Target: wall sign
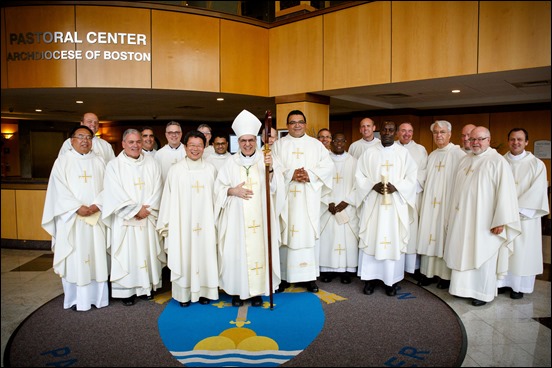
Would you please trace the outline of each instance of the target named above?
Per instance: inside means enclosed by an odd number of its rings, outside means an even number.
[[[534,142],[534,152],[533,152],[536,157],[542,159],[551,159],[551,141],[549,140],[539,140]]]

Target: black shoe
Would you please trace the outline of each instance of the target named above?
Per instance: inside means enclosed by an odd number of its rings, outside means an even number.
[[[510,288],[508,287],[500,287],[499,289],[498,287],[497,293],[500,294],[506,293],[506,291]]]
[[[263,305],[263,301],[261,296],[256,296],[252,298],[251,299],[251,306],[254,307],[259,307]]]
[[[445,280],[441,279],[437,284],[437,288],[440,289],[448,289],[450,285],[450,280]]]
[[[473,299],[472,301],[472,305],[475,306],[482,306],[486,304],[486,302],[476,299]]]
[[[524,294],[521,292],[516,292],[512,290],[510,293],[510,298],[513,299],[519,299],[523,298]]]
[[[328,283],[332,281],[333,278],[329,273],[325,272],[323,273],[321,273],[320,280],[320,281],[324,283]]]
[[[345,284],[349,284],[351,283],[351,279],[349,275],[345,274],[344,274],[342,275],[341,276],[341,283]]]
[[[420,286],[429,286],[433,282],[433,278],[429,278],[424,275],[422,275],[420,280],[418,281],[417,285]]]
[[[186,301],[188,302],[179,302],[180,306],[183,307],[189,307],[191,305],[191,301]]]
[[[369,295],[373,294],[375,286],[374,284],[369,281],[367,281],[366,280],[365,285],[363,290],[364,294]]]
[[[243,306],[244,303],[243,300],[240,299],[239,296],[233,296],[232,299],[232,306],[236,307],[240,307]]]
[[[284,292],[286,288],[288,288],[290,285],[291,284],[286,281],[282,280],[276,292],[279,293]]]
[[[139,298],[146,301],[150,301],[154,299],[154,298],[153,294],[149,294],[151,295],[140,295]]]
[[[317,293],[319,290],[319,289],[315,281],[311,281],[306,283],[306,287],[309,292]]]
[[[210,304],[210,300],[209,299],[204,297],[200,297],[199,299],[199,303],[203,305],[207,305]]]
[[[385,291],[388,296],[395,296],[396,294],[396,289],[395,285],[391,286],[389,286],[385,285]]]
[[[135,295],[132,296],[128,298],[123,298],[122,301],[123,305],[126,306],[130,306],[134,305],[136,301],[135,299]]]
[[[74,305],[73,306],[72,305],[70,309],[74,311],[77,311],[77,307],[78,306]]]

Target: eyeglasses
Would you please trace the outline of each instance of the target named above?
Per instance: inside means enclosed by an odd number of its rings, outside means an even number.
[[[183,133],[179,131],[167,131],[166,134],[173,135],[177,135]]]
[[[291,121],[286,124],[290,125],[304,125],[307,123],[303,120],[299,121]]]
[[[435,135],[440,135],[438,134],[444,135],[448,133],[448,131],[433,131],[432,134]]]
[[[472,143],[476,141],[479,142],[485,141],[483,140],[490,138],[488,137],[481,137],[477,138],[471,138],[467,140]]]
[[[92,136],[86,135],[76,135],[72,137],[75,138],[79,140],[92,140],[93,138]]]

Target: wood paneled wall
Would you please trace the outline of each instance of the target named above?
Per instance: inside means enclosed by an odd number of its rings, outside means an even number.
[[[43,230],[41,226],[46,190],[25,190],[1,189],[1,196],[2,203],[1,210],[2,217],[1,224],[1,237],[7,239],[32,240],[50,240],[51,238],[47,232]]]
[[[6,239],[18,239],[17,234],[16,209],[15,194],[15,190],[6,190],[2,189],[1,192],[1,238]]]

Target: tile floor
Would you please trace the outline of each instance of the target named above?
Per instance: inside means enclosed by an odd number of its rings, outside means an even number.
[[[425,287],[451,306],[462,320],[468,336],[468,349],[462,367],[551,367],[551,331],[550,327],[551,309],[551,288],[549,264],[547,268],[547,273],[536,282],[535,292],[519,300],[509,299],[509,293],[501,294],[492,302],[480,307],[473,307],[469,300],[452,296],[445,290],[437,289],[435,284]],[[2,366],[6,344],[12,333],[25,318],[42,305],[62,293],[61,282],[51,269],[52,256],[50,251],[1,249],[1,332]]]

